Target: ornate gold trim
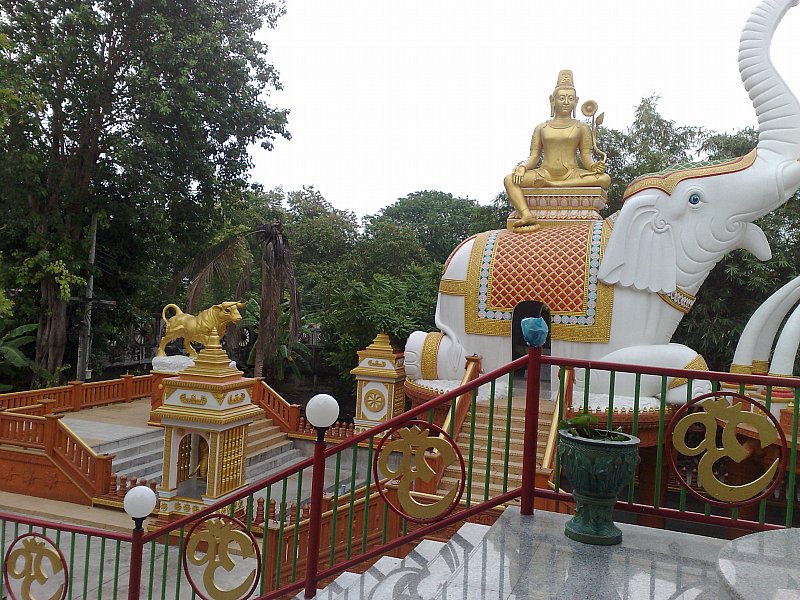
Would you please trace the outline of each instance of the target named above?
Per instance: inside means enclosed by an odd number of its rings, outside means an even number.
[[[186,389],[190,390],[214,392],[221,393],[241,389],[247,389],[251,388],[255,385],[255,381],[251,379],[241,378],[236,381],[216,384],[200,382],[191,380],[180,380],[176,378],[168,378],[161,381],[165,389],[166,399],[171,392],[168,390]]]
[[[442,332],[427,333],[424,341],[421,356],[421,373],[423,379],[437,379],[437,363],[439,347],[444,336]]]
[[[769,361],[765,360],[752,360],[752,373],[769,373]]]
[[[607,343],[610,337],[614,295],[614,287],[606,284],[597,279],[596,283],[597,289],[596,295],[595,320],[594,325],[584,325],[569,323],[551,323],[551,339],[566,341],[575,341],[591,343]],[[604,220],[602,225],[598,264],[602,259],[608,240],[612,232],[612,221]],[[586,266],[587,280],[591,262],[587,260]],[[587,302],[589,292],[587,284]],[[591,240],[588,246],[591,250]]]
[[[587,284],[584,291],[584,305],[588,308],[587,304],[591,294],[595,296],[595,308],[590,323],[581,322],[589,318],[588,316],[566,315],[554,311],[551,315],[551,335],[553,340],[576,341],[595,343],[607,343],[610,337],[614,290],[613,286],[603,283],[596,277],[597,267],[591,267],[591,260],[586,260],[584,275]],[[489,238],[499,236],[502,229],[478,234],[472,247],[467,270],[465,301],[465,332],[484,335],[511,336],[511,311],[514,307],[508,307],[508,318],[498,319],[479,318],[479,288],[481,267]],[[609,220],[599,221],[593,227],[600,227],[600,241],[598,251],[599,256],[598,263],[602,258],[605,247],[613,227]],[[591,255],[593,240],[590,234],[587,238],[587,257]],[[562,223],[540,223],[541,227],[560,227]],[[595,290],[588,289],[594,284]]]
[[[206,488],[206,494],[213,497],[221,495],[217,491],[217,472],[219,468],[218,451],[218,440],[220,432],[209,431],[208,434],[209,439],[205,440],[209,447],[209,461]]]
[[[206,405],[207,401],[207,397],[201,396],[198,398],[196,394],[193,394],[190,396],[186,394],[181,394],[179,397],[181,403],[201,406]]]
[[[405,371],[403,367],[397,368],[391,370],[387,369],[382,370],[373,368],[357,367],[349,371],[359,379],[376,379],[382,382],[388,382],[393,383],[401,381],[405,378]]]
[[[658,294],[661,299],[674,308],[685,314],[689,312],[696,300],[696,297],[677,287],[674,292],[665,293],[659,292]]]
[[[175,434],[174,427],[166,425],[164,433],[164,447],[163,458],[162,479],[161,488],[165,490],[171,489],[170,479],[172,462],[171,454],[172,438]]]
[[[747,365],[731,364],[729,371],[730,373],[739,374],[752,374],[753,370],[752,365]]]
[[[467,282],[462,280],[456,280],[441,278],[439,286],[439,293],[448,295],[465,296],[467,291]]]
[[[186,407],[170,405],[163,405],[150,414],[162,418],[174,419],[187,421],[195,423],[222,425],[253,417],[263,411],[256,406],[250,405],[235,408],[212,412],[191,407]]]
[[[745,156],[726,161],[709,164],[701,164],[693,167],[689,162],[684,168],[672,169],[665,171],[645,175],[631,182],[626,189],[622,197],[623,202],[629,197],[642,190],[649,188],[659,189],[671,195],[675,188],[681,181],[726,173],[732,173],[746,169],[754,163],[757,156],[755,149]]]
[[[704,359],[701,355],[697,354],[694,359],[693,359],[683,367],[683,369],[690,370],[701,370],[708,371],[709,367]],[[674,389],[689,382],[686,378],[675,378],[668,384],[668,389]]]
[[[244,392],[237,394],[233,394],[229,397],[228,402],[229,405],[240,404],[246,400],[246,394]]]
[[[363,397],[364,406],[372,413],[380,413],[386,405],[386,397],[380,390],[373,388],[366,392]]]

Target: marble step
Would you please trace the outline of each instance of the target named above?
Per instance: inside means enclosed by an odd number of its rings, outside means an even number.
[[[163,466],[164,434],[162,429],[153,431],[97,445],[93,448],[96,452],[114,454],[114,458],[112,462],[112,472],[129,477],[136,477],[142,479],[161,481]]]
[[[115,454],[115,461],[123,460],[137,455],[151,453],[155,451],[163,453],[164,443],[164,430],[159,428],[154,430],[148,431],[120,439],[93,445],[93,450],[99,454]]]
[[[521,516],[518,507],[509,507],[434,595],[426,596],[426,600],[504,600],[561,599],[614,600],[625,599],[680,600],[721,598],[716,570],[716,558],[726,541],[695,535],[618,523],[623,532],[623,544],[615,546],[593,546],[576,542],[564,537],[564,524],[570,516],[536,510],[533,516]],[[759,599],[779,596],[757,595]]]
[[[350,582],[346,588],[337,591],[336,595],[330,594],[326,595],[327,589],[321,591],[316,597],[325,600],[389,600],[395,598],[416,599],[433,598],[452,573],[456,571],[468,555],[479,543],[490,527],[466,522],[446,544],[425,540],[421,541],[410,554],[403,559],[383,557],[356,579],[347,578]]]
[[[268,477],[273,474],[285,469],[305,459],[305,456],[290,443],[287,450],[273,455],[261,461],[250,463],[248,458],[248,463],[246,467],[246,481],[248,484]]]

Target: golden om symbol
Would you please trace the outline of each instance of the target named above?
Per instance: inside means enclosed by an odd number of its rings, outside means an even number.
[[[8,575],[10,579],[22,580],[20,596],[23,600],[36,600],[31,591],[31,587],[34,582],[41,586],[47,583],[49,576],[45,571],[43,563],[46,558],[49,564],[53,575],[65,569],[60,555],[55,549],[46,547],[45,542],[35,537],[22,538],[22,546],[11,551],[8,557]],[[48,600],[56,600],[62,597],[65,588],[62,583]],[[22,568],[16,568],[20,558],[22,559]]]
[[[195,533],[189,538],[185,551],[189,561],[198,566],[206,565],[203,574],[203,581],[207,594],[214,600],[237,600],[246,595],[254,583],[258,572],[258,567],[254,568],[240,585],[231,589],[222,589],[215,583],[215,575],[218,568],[222,568],[229,573],[236,565],[231,558],[229,549],[231,544],[236,544],[238,550],[237,554],[244,559],[255,557],[256,553],[252,540],[244,531],[233,529],[234,523],[217,518],[206,522],[206,529]],[[207,544],[204,554],[197,555],[197,547],[201,544]]]
[[[723,398],[709,398],[699,403],[706,412],[698,412],[685,416],[676,424],[672,437],[672,442],[677,451],[686,456],[696,456],[705,452],[698,464],[698,481],[707,492],[715,499],[731,502],[742,502],[754,497],[768,487],[774,476],[780,461],[777,457],[768,469],[757,479],[747,484],[735,486],[727,485],[718,480],[713,471],[713,466],[720,458],[729,457],[737,464],[749,456],[749,452],[741,445],[736,436],[737,424],[745,423],[753,427],[759,435],[761,447],[764,448],[778,440],[778,434],[771,421],[766,417],[758,413],[742,411],[742,402],[731,405]],[[685,437],[688,430],[695,422],[705,427],[705,438],[696,446],[690,447],[685,444]],[[716,446],[716,436],[718,420],[725,421],[722,434],[722,448]]]
[[[436,473],[424,458],[425,450],[430,449],[438,451],[445,468],[458,460],[455,449],[444,438],[428,436],[428,431],[415,426],[398,430],[400,437],[386,444],[382,449],[378,457],[378,467],[385,476],[399,480],[398,496],[401,507],[409,516],[420,519],[434,519],[446,511],[459,491],[458,487],[450,490],[444,497],[433,503],[423,504],[416,501],[411,494],[411,485],[417,478],[429,483]],[[394,470],[388,465],[393,452],[402,452],[401,460]]]

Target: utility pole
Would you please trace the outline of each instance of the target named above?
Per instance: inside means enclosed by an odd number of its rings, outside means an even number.
[[[80,381],[85,381],[87,377],[88,366],[91,344],[91,326],[94,278],[93,274],[95,262],[96,249],[97,217],[96,213],[92,215],[91,224],[91,243],[89,253],[89,264],[90,268],[89,275],[85,291],[84,304],[84,313],[80,329],[77,362],[76,379]]]

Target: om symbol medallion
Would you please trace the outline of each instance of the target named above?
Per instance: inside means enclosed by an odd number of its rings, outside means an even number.
[[[413,420],[388,432],[379,444],[373,467],[376,484],[379,492],[392,510],[411,521],[420,522],[429,522],[442,517],[452,511],[458,503],[464,491],[466,475],[463,457],[451,437],[437,426],[423,421]],[[432,481],[436,473],[426,459],[426,455],[442,463],[440,468],[444,469],[451,464],[460,463],[461,471],[461,478],[458,486],[451,489],[442,497],[429,494],[416,493],[412,488],[414,483],[418,479],[426,483]],[[382,481],[383,477],[397,480],[397,492],[399,507],[395,506],[387,497]],[[395,452],[400,454],[399,463],[396,459]],[[393,457],[397,466],[391,466]],[[396,434],[400,437],[391,439]],[[429,436],[432,431],[435,437]]]
[[[697,466],[697,481],[709,497],[705,497],[688,485],[678,469],[672,451],[667,453],[672,469],[688,491],[701,501],[719,505],[738,506],[755,503],[771,493],[781,480],[784,473],[787,453],[785,436],[774,416],[759,402],[740,394],[732,392],[713,392],[694,399],[677,410],[669,425],[667,439],[679,454],[690,457],[700,456]],[[740,463],[751,456],[756,444],[763,451],[774,444],[780,453],[757,479],[741,485],[728,485],[719,479],[713,467],[721,459],[727,459],[735,463]],[[686,438],[692,426],[700,425],[703,429],[703,439],[694,446],[688,446]],[[718,427],[722,428],[721,447],[717,447]],[[754,406],[753,413],[743,409],[745,401]]]
[[[6,590],[12,600],[32,600],[45,598],[49,600],[63,600],[67,596],[69,576],[66,561],[58,548],[48,537],[33,533],[18,536],[8,548],[4,561]],[[18,586],[11,583],[19,582]]]
[[[212,514],[197,523],[188,533],[183,561],[183,567],[192,589],[204,600],[239,600],[250,597],[257,585],[260,573],[260,553],[258,545],[243,523],[237,519],[224,515]],[[193,578],[189,564],[204,568],[202,572],[203,590],[199,587]],[[222,586],[219,580],[231,580],[240,582],[232,587]],[[247,570],[247,565],[252,563],[252,568]],[[233,560],[232,555],[236,557],[237,561]],[[224,573],[218,573],[221,568]]]

